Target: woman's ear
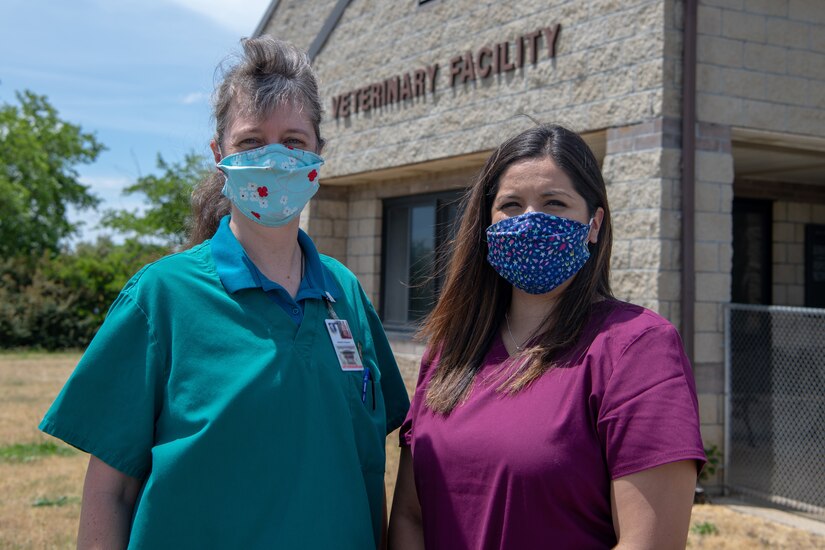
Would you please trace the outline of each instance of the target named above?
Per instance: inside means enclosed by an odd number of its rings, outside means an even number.
[[[588,241],[593,244],[596,244],[598,241],[598,237],[601,226],[603,221],[604,215],[604,210],[602,207],[598,207],[593,217],[593,219],[588,237]]]
[[[215,164],[217,164],[222,160],[222,156],[220,151],[220,147],[214,139],[210,141],[210,147],[213,153]]]

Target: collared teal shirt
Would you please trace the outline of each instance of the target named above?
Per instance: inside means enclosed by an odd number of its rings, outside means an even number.
[[[307,234],[299,228],[298,241],[304,255],[305,271],[295,299],[280,285],[268,279],[250,259],[232,232],[229,226],[230,216],[225,216],[212,240],[212,251],[218,275],[227,291],[231,293],[250,288],[262,288],[272,300],[287,313],[295,323],[300,324],[303,317],[304,301],[309,298],[323,299],[328,291],[336,298],[337,288],[328,281],[322,268],[320,257],[314,244]]]
[[[330,316],[324,299],[305,297],[302,319],[298,324],[258,286],[229,290],[217,269],[222,248],[208,241],[189,250],[166,257],[145,267],[129,281],[111,307],[108,316],[39,428],[93,455],[122,472],[144,481],[133,515],[129,548],[223,549],[228,548],[332,548],[360,550],[377,546],[382,519],[385,435],[400,425],[408,408],[407,394],[376,313],[354,276],[335,259],[319,255],[320,272],[336,297],[331,305],[338,317],[347,320],[371,374],[369,383],[374,391],[363,392],[363,373],[342,371],[323,321]]]

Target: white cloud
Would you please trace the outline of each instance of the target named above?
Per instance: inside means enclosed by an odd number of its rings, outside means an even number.
[[[82,184],[90,186],[94,191],[109,192],[113,190],[117,191],[134,182],[133,180],[128,177],[116,176],[81,176],[80,181]]]
[[[188,94],[182,98],[181,102],[185,105],[189,105],[202,102],[208,98],[208,94],[201,92],[194,92]]]
[[[249,36],[253,33],[272,0],[169,0],[173,3],[205,16],[216,23],[236,33],[240,36]]]

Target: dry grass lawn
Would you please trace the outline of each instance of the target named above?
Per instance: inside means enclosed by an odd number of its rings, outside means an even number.
[[[52,549],[73,548],[79,514],[83,477],[88,457],[58,442],[55,447],[41,445],[54,441],[35,428],[77,361],[79,353],[60,354],[0,354],[0,549]],[[825,537],[734,511],[726,506],[712,505],[695,505],[688,547],[729,550],[761,548],[782,549],[802,549],[825,548]],[[391,500],[398,457],[397,432],[388,437],[387,489]],[[11,453],[15,449],[23,449],[18,453]]]
[[[5,453],[0,454],[0,549],[29,549],[74,548],[87,457],[57,441],[58,448],[66,453],[40,456],[35,452],[30,456],[7,458]],[[37,424],[75,365],[79,354],[0,354],[0,451],[7,450],[14,445],[34,445],[55,442],[52,438],[38,431]]]

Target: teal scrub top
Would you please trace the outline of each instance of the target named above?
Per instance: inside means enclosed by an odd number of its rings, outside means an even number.
[[[378,544],[383,511],[385,436],[402,423],[410,402],[376,312],[352,273],[337,261],[302,246],[306,255],[314,254],[321,267],[321,284],[335,301],[307,296],[301,322],[297,323],[258,286],[228,291],[218,273],[211,240],[186,251],[168,256],[143,268],[129,281],[111,307],[103,325],[42,422],[40,429],[92,454],[123,473],[145,481],[135,506],[129,548],[372,548]],[[323,320],[329,318],[328,302],[339,318],[347,320],[371,374],[369,391],[363,393],[363,373],[342,371]]]

